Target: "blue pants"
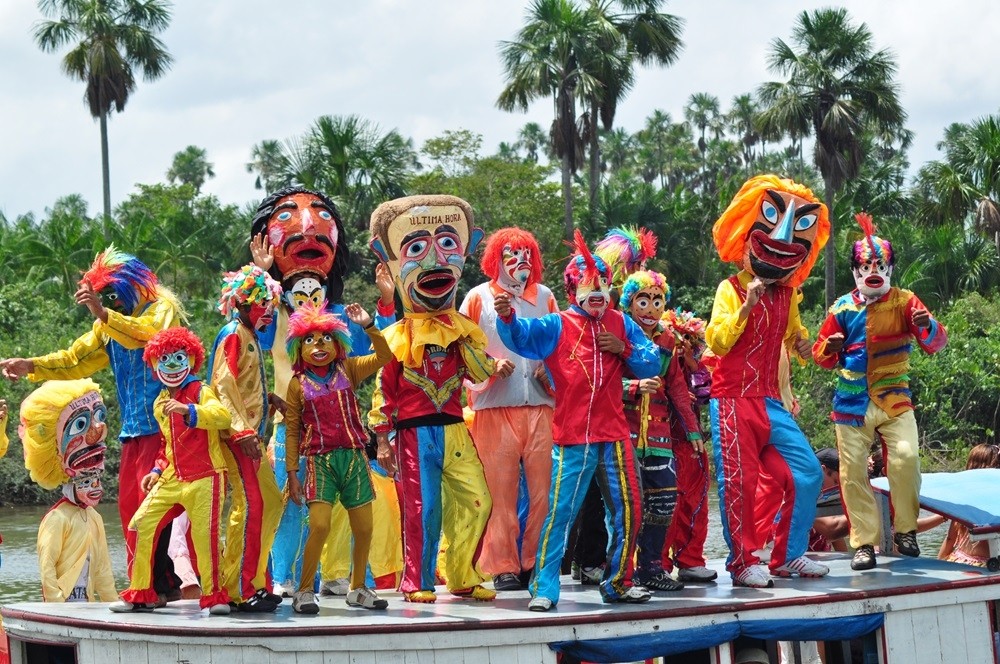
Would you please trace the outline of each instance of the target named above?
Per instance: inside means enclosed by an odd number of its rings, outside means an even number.
[[[299,505],[287,499],[281,518],[271,552],[272,580],[288,588],[297,589],[301,574],[302,556],[309,529],[308,505]],[[287,480],[287,472],[285,464],[285,423],[278,423],[275,429],[274,442],[275,476],[280,490],[284,491]],[[304,486],[305,478],[306,464],[300,462],[298,476],[299,480]]]
[[[634,448],[629,440],[624,441],[554,446],[549,508],[542,530],[535,563],[535,572],[529,585],[532,597],[544,597],[557,604],[560,593],[560,569],[570,530],[583,501],[592,478],[595,474],[606,505],[605,521],[609,536],[607,563],[601,587],[602,593],[609,599],[615,600],[632,585],[636,541],[642,513],[641,493]]]
[[[674,457],[648,455],[642,458],[640,464],[643,498],[643,516],[638,538],[638,557],[637,572],[640,582],[662,572],[663,550],[667,532],[677,500],[677,486]]]

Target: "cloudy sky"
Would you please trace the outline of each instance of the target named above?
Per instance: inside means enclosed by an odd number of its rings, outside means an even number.
[[[523,123],[534,120],[546,127],[551,120],[551,103],[539,102],[525,115],[496,111],[494,101],[503,84],[496,44],[513,37],[523,20],[525,0],[209,0],[175,0],[173,21],[163,38],[176,63],[159,82],[141,83],[124,112],[109,122],[113,205],[125,198],[137,183],[161,182],[174,154],[191,144],[206,148],[217,175],[204,188],[227,202],[241,203],[261,198],[245,168],[251,146],[263,139],[284,139],[301,134],[320,114],[357,114],[413,138],[417,146],[447,129],[467,128],[483,134],[485,151],[493,151],[500,141],[513,141]],[[40,214],[60,196],[80,192],[98,213],[101,197],[99,130],[82,103],[83,85],[62,75],[59,56],[38,51],[30,34],[39,14],[32,0],[1,0],[0,5],[0,148],[0,209],[9,219],[31,210]],[[1000,76],[992,27],[1000,24],[1000,4],[989,0],[954,0],[950,3],[906,0],[851,0],[844,3],[853,17],[870,25],[879,47],[890,47],[897,53],[902,97],[916,141],[910,157],[915,165],[937,157],[935,145],[948,123],[969,120],[1000,110]],[[684,18],[685,49],[678,63],[669,69],[643,71],[618,116],[617,125],[635,131],[652,109],[663,108],[679,120],[685,100],[694,92],[707,91],[719,97],[726,109],[730,99],[771,78],[764,63],[771,38],[788,38],[797,12],[828,5],[807,0],[669,0],[665,10]]]

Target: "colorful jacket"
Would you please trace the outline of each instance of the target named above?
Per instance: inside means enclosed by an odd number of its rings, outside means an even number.
[[[221,328],[213,345],[209,360],[209,373],[213,390],[231,415],[232,421],[230,429],[223,437],[226,441],[235,442],[254,434],[263,439],[266,426],[266,417],[269,409],[267,381],[262,347],[254,332],[236,319]]]
[[[912,311],[926,308],[916,295],[907,290],[894,287],[877,301],[867,305],[857,290],[840,297],[830,309],[813,347],[815,363],[830,370],[839,365],[837,385],[834,392],[832,418],[835,423],[856,426],[863,426],[869,402],[873,402],[889,416],[896,416],[913,408],[908,381],[909,361],[913,339],[925,353],[932,354],[946,347],[947,331],[932,316],[929,327],[921,329],[912,324]],[[840,353],[832,354],[826,351],[827,337],[840,333],[846,338]]]
[[[640,380],[633,378],[623,378],[623,408],[633,442],[642,455],[672,456],[672,425],[674,420],[679,420],[687,440],[701,440],[700,427],[693,408],[693,399],[688,387],[686,376],[678,358],[673,355],[674,340],[672,334],[665,333],[661,324],[654,332],[652,339],[660,349],[660,370],[657,375],[663,379],[660,388],[652,394],[640,394],[638,390]]]
[[[178,390],[173,398],[165,388],[154,403],[154,411],[163,434],[163,443],[156,464],[164,480],[175,477],[183,482],[191,482],[226,470],[226,463],[221,451],[220,432],[229,430],[231,423],[231,416],[210,387],[198,379],[191,377]],[[167,415],[164,411],[165,402],[172,398],[188,407],[188,413]]]
[[[163,386],[153,375],[151,369],[142,359],[145,343],[157,332],[177,325],[181,322],[174,304],[166,298],[139,306],[131,317],[109,309],[107,324],[97,320],[89,331],[73,342],[69,348],[31,359],[34,363],[34,372],[28,376],[31,381],[76,379],[88,377],[110,365],[114,375],[121,414],[121,430],[119,436],[122,440],[158,433],[159,428],[153,412],[153,404]]]
[[[753,397],[781,399],[779,384],[779,361],[783,346],[793,344],[798,338],[808,338],[808,333],[801,323],[795,289],[775,284],[768,286],[757,305],[751,309],[746,320],[738,321],[738,312],[746,297],[746,287],[754,277],[746,270],[722,282],[718,288],[710,321],[706,329],[706,344],[716,357],[711,392],[712,397]]]
[[[86,583],[88,600],[95,601],[95,590],[102,602],[116,601],[117,596],[103,520],[99,512],[92,507],[81,507],[63,497],[44,516],[38,528],[37,549],[43,598],[47,602],[64,602],[69,598],[85,567],[89,565]]]
[[[543,360],[552,378],[557,397],[553,421],[553,442],[558,445],[621,441],[629,439],[629,428],[624,416],[622,398],[622,381],[626,367],[637,379],[654,377],[660,369],[659,350],[636,323],[617,310],[607,310],[601,319],[593,318],[574,305],[568,310],[533,319],[519,318],[513,311],[509,319],[498,319],[497,329],[501,339],[510,350],[529,359]],[[597,334],[606,330],[625,342],[625,349],[621,356],[601,351],[597,346]]]
[[[366,341],[376,352],[360,357],[351,357],[330,367],[327,376],[321,376],[311,371],[294,375],[292,382],[288,385],[286,407],[286,468],[290,473],[298,470],[299,455],[314,456],[338,449],[364,448],[369,434],[362,423],[354,388],[393,358],[380,331],[374,326],[367,330]]]

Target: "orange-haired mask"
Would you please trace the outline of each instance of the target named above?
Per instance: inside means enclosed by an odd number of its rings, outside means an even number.
[[[498,275],[498,282],[503,289],[520,297],[524,292],[532,273],[532,254],[531,249],[524,247],[513,247],[509,243],[503,247],[500,263],[500,269]]]
[[[818,214],[820,205],[790,193],[768,189],[763,197],[757,217],[748,234],[744,252],[743,268],[766,282],[779,282],[791,276],[806,259],[816,238]]]

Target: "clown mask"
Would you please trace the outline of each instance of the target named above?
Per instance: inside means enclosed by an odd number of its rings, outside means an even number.
[[[94,472],[88,471],[73,478],[71,482],[64,485],[63,492],[67,499],[82,507],[97,507],[103,495],[103,488],[101,482],[101,472]]]
[[[120,313],[127,315],[131,313],[126,302],[112,286],[108,286],[101,290],[99,294],[102,306]]]
[[[276,204],[267,224],[267,236],[274,250],[274,260],[278,269],[285,278],[302,272],[324,275],[328,274],[333,265],[339,238],[333,210],[315,194],[297,193],[280,199]]]
[[[97,391],[91,391],[69,403],[60,414],[57,420],[56,431],[63,471],[71,478],[84,474],[103,474],[107,431],[107,410]]]
[[[629,310],[631,316],[647,334],[654,330],[661,319],[666,305],[666,296],[661,288],[651,287],[639,291],[632,297]]]
[[[879,259],[875,259],[861,263],[852,269],[857,288],[861,295],[869,302],[879,299],[890,290],[890,280],[893,269],[892,265]]]
[[[291,288],[284,291],[283,298],[287,306],[294,311],[307,302],[320,306],[326,299],[326,288],[321,281],[311,275],[305,275],[295,280]]]
[[[594,318],[601,318],[611,303],[611,295],[610,280],[603,274],[594,279],[582,281],[578,284],[574,298],[578,307]]]
[[[529,280],[532,268],[532,258],[530,249],[521,247],[515,248],[505,244],[502,251],[498,275],[498,283],[506,291],[516,296],[522,296]]]
[[[332,334],[326,333],[314,332],[307,335],[302,341],[301,355],[304,363],[318,367],[326,367],[338,359],[338,349]]]
[[[761,203],[756,219],[748,234],[744,252],[743,268],[767,283],[780,282],[791,276],[806,259],[816,238],[818,214],[820,205],[786,192],[767,190]]]
[[[176,350],[176,351],[164,354],[159,357],[154,371],[155,377],[168,388],[175,388],[180,387],[191,373],[190,359],[186,351],[182,350]]]
[[[269,304],[261,304],[256,302],[249,305],[244,304],[240,306],[240,317],[242,322],[253,330],[262,331],[266,329],[273,321],[273,307]]]

